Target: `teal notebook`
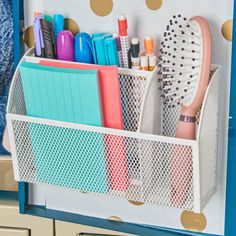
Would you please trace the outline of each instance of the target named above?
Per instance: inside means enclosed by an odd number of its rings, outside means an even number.
[[[106,161],[103,137],[101,134],[93,134],[84,131],[33,124],[30,124],[29,129],[37,177],[40,182],[51,184],[62,187],[69,187],[89,192],[107,193],[108,189],[108,182],[106,168]],[[23,62],[20,67],[21,78],[26,105],[27,115],[35,117],[76,123],[97,126],[102,126],[102,114],[100,100],[98,74],[97,70],[84,70],[60,68],[50,67],[32,63]]]

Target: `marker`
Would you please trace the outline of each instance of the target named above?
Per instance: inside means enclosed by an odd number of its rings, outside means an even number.
[[[119,63],[120,67],[124,67],[123,59],[122,54],[121,43],[120,38],[118,34],[119,33],[113,33],[113,37],[116,38],[117,46],[118,53]]]
[[[153,71],[155,68],[157,64],[157,57],[154,55],[153,55],[149,57],[149,71]]]
[[[154,53],[154,41],[152,37],[148,36],[146,36],[144,40],[144,44],[145,50],[147,56],[152,56]]]
[[[64,16],[60,14],[56,14],[55,13],[53,22],[54,26],[54,37],[57,39],[58,34],[62,31],[64,30]]]
[[[148,63],[148,56],[141,56],[141,70],[148,71],[149,70]]]
[[[45,55],[44,43],[43,38],[41,25],[40,20],[44,18],[43,17],[41,14],[41,16],[37,16],[33,22],[34,35],[35,41],[35,56],[38,57],[44,57]]]
[[[131,55],[132,69],[138,69],[139,71],[140,67],[140,60],[139,56],[140,50],[140,44],[138,38],[132,38],[131,41]]]
[[[52,59],[56,59],[55,46],[53,40],[53,35],[52,26],[51,22],[48,21],[44,19],[40,19],[40,21],[42,32],[44,45],[45,51],[45,57],[48,58]]]
[[[126,19],[125,15],[121,15],[118,20],[119,33],[120,37],[122,53],[123,62],[124,64],[124,68],[129,68],[129,65],[128,52],[130,48],[129,37],[128,39],[128,34],[127,29],[128,31],[127,17]]]
[[[107,60],[107,64],[110,65],[117,65],[118,67],[120,66],[119,61],[117,45],[117,42],[115,38],[108,38],[107,40],[106,38],[104,42],[105,46],[105,51]]]

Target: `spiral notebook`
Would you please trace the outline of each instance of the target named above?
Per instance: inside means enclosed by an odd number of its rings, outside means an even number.
[[[102,126],[102,111],[100,103],[100,95],[97,70],[79,70],[51,67],[41,65],[27,62],[23,62],[20,67],[20,71],[27,111],[27,115],[42,118],[96,126]],[[72,187],[85,191],[97,192],[95,182],[103,183],[102,193],[108,192],[108,182],[106,170],[106,157],[105,157],[103,136],[99,133],[96,137],[96,146],[99,152],[97,153],[91,151],[91,140],[88,140],[85,133],[79,130],[71,136],[66,137],[62,135],[55,138],[51,138],[52,142],[45,142],[45,140],[50,140],[50,134],[56,133],[56,127],[52,127],[46,126],[40,136],[41,142],[36,139],[36,133],[39,132],[38,127],[33,124],[29,127],[33,152],[35,157],[36,171],[40,176],[42,182],[53,184],[62,187],[67,180],[69,175],[77,176],[77,185]],[[69,149],[67,152],[56,148],[58,143],[62,144],[71,143],[72,136],[76,137],[74,143],[82,151],[79,153],[71,153]],[[52,158],[62,162],[67,161],[67,169],[59,167],[55,164],[57,161],[51,162]],[[48,170],[55,169],[53,178]],[[40,158],[45,160],[45,165],[36,164],[41,163]],[[99,162],[100,166],[93,166]],[[50,151],[49,144],[53,151]],[[58,179],[60,179],[60,183],[58,184]]]

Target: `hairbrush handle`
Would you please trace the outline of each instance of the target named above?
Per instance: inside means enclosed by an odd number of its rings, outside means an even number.
[[[45,57],[48,58],[52,59],[56,59],[55,50],[53,42],[52,24],[49,22],[43,19],[40,20],[41,25],[43,38],[45,50]]]
[[[171,201],[174,206],[179,207],[183,206],[187,199],[189,195],[189,190],[191,185],[192,177],[193,163],[192,148],[188,146],[179,145],[175,145],[171,161]],[[187,116],[181,115],[177,125],[176,136],[178,138],[194,140],[196,135],[196,129],[195,120],[196,120],[195,116]]]

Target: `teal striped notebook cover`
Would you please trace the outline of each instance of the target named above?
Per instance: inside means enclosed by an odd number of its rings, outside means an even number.
[[[106,161],[103,137],[101,134],[91,135],[84,131],[75,130],[50,126],[41,126],[34,124],[30,124],[29,128],[32,147],[36,169],[37,177],[42,182],[62,187],[69,187],[85,191],[92,192],[106,193],[108,190],[108,182],[106,170]],[[35,117],[76,123],[97,126],[102,126],[102,113],[100,101],[98,74],[97,70],[84,70],[49,67],[27,62],[23,62],[20,67],[21,78],[26,105],[27,115]],[[96,146],[96,148],[90,148]]]

